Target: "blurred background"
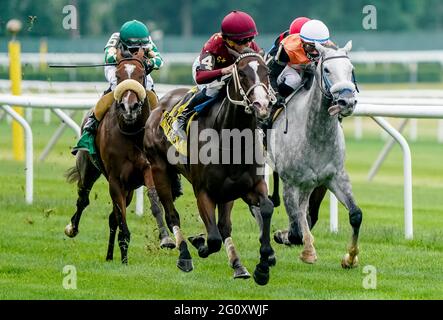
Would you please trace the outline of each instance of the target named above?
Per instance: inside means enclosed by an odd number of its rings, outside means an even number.
[[[402,0],[386,1],[340,0],[328,1],[282,0],[271,3],[267,0],[227,0],[223,1],[203,0],[179,0],[175,1],[153,0],[148,1],[126,0],[33,0],[0,0],[0,79],[8,79],[7,45],[10,37],[6,29],[6,22],[13,18],[21,20],[23,27],[18,36],[22,46],[23,80],[80,81],[104,81],[102,68],[62,70],[46,69],[45,62],[103,62],[103,48],[111,34],[118,31],[123,22],[132,19],[137,19],[147,24],[158,47],[168,63],[161,71],[152,73],[155,80],[175,84],[192,84],[190,64],[209,36],[218,31],[222,18],[232,9],[247,11],[255,20],[259,31],[257,41],[266,51],[270,48],[276,36],[288,28],[292,20],[299,16],[321,19],[329,26],[332,39],[342,47],[348,40],[353,40],[353,61],[356,67],[359,83],[406,83],[412,85],[423,83],[442,83],[443,43],[443,0]],[[63,26],[63,20],[76,27],[70,29]],[[69,9],[69,5],[75,6],[75,12]]]

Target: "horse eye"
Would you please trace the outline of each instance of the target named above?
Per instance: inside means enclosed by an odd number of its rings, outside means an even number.
[[[324,70],[325,73],[329,74],[330,72],[330,70],[329,69],[325,67]]]

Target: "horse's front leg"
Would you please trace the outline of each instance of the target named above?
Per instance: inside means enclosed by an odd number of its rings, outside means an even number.
[[[126,212],[127,196],[129,196],[129,203],[131,199],[132,193],[128,194],[125,194],[123,187],[118,179],[111,177],[109,179],[109,190],[111,197],[113,201],[113,211],[117,221],[119,228],[118,241],[121,252],[121,260],[123,264],[128,264],[128,257],[127,257],[130,240],[130,233],[127,225],[126,218]],[[112,232],[111,230],[110,240],[111,241]]]
[[[268,283],[269,279],[269,267],[276,264],[274,253],[270,241],[270,230],[271,220],[274,208],[272,202],[269,200],[267,186],[264,180],[261,180],[256,186],[253,192],[250,193],[243,199],[249,206],[251,212],[256,219],[260,229],[260,234],[259,238],[260,242],[260,261],[256,266],[254,273],[254,279],[257,284],[264,285]]]
[[[348,251],[343,258],[341,263],[343,268],[352,268],[358,265],[358,256],[359,251],[358,244],[359,231],[362,220],[362,210],[357,206],[352,193],[352,188],[348,174],[344,170],[342,172],[336,175],[331,181],[328,186],[330,190],[334,193],[337,198],[347,209],[349,213],[349,220],[353,230],[352,235],[351,243],[348,248]]]
[[[144,174],[144,182],[147,189],[147,193],[151,206],[151,212],[156,220],[159,230],[160,248],[167,248],[171,249],[175,248],[175,243],[169,235],[163,219],[163,214],[161,204],[155,186],[150,167],[145,169]]]
[[[310,230],[307,216],[308,210],[309,198],[312,190],[303,190],[285,183],[283,196],[284,198],[286,210],[289,217],[289,224],[288,239],[290,243],[294,243],[300,236],[299,233],[301,230],[302,240],[304,247],[300,257],[301,260],[306,263],[315,263],[317,259],[316,251],[314,245],[314,238]]]
[[[248,271],[242,264],[232,239],[231,234],[232,231],[231,214],[234,203],[233,201],[226,203],[218,203],[218,228],[221,234],[226,250],[230,266],[234,269],[234,279],[240,279],[238,278],[246,279],[251,277]]]

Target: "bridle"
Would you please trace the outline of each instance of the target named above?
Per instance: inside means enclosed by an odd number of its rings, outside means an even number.
[[[338,56],[334,56],[325,58],[322,57],[320,61],[320,81],[316,81],[323,95],[327,98],[331,100],[335,103],[339,98],[341,94],[347,91],[351,91],[352,94],[356,91],[359,92],[355,76],[354,71],[352,71],[352,81],[355,86],[355,90],[351,90],[350,88],[344,88],[336,92],[332,93],[330,91],[332,85],[326,74],[324,73],[324,69],[323,65],[325,61],[336,59],[351,59],[346,55],[342,55]],[[317,71],[315,75],[317,79]]]
[[[241,84],[240,79],[238,72],[238,64],[243,58],[250,57],[256,57],[265,63],[264,59],[260,54],[253,52],[247,52],[249,53],[244,53],[239,56],[234,63],[232,74],[231,82],[233,82],[235,91],[239,93],[243,100],[235,100],[230,96],[229,91],[229,83],[226,87],[227,97],[232,104],[236,105],[240,105],[245,107],[245,111],[248,115],[253,113],[252,103],[248,97],[251,92],[257,87],[261,86],[265,89],[272,104],[276,103],[276,98],[274,93],[270,86],[266,86],[263,82],[257,83],[253,85],[245,92]]]
[[[139,63],[142,68],[143,72],[143,86],[146,87],[146,73],[145,66],[142,60],[139,59],[135,57],[132,57],[128,58],[122,58],[122,59],[118,61],[117,65],[117,69],[121,62],[126,61],[135,61]]]
[[[132,57],[128,58],[124,58],[118,61],[117,66],[117,67],[124,61],[135,61],[139,63],[142,68],[143,72],[143,86],[145,89],[146,85],[146,72],[143,61],[135,57]],[[145,127],[144,124],[142,127],[137,130],[133,132],[129,132],[122,129],[120,128],[122,127],[118,126],[120,132],[124,135],[129,136],[133,136],[138,134],[144,131]],[[143,102],[141,103],[139,103],[140,108],[142,108],[144,104]]]

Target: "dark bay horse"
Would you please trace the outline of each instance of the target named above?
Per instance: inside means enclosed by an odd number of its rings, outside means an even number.
[[[270,144],[269,151],[270,157],[274,165],[274,169],[280,176],[283,182],[283,196],[286,210],[289,220],[289,230],[277,231],[275,235],[277,242],[288,244],[297,244],[303,241],[304,247],[300,257],[305,263],[314,263],[317,259],[316,251],[314,247],[314,240],[309,227],[309,213],[312,197],[316,198],[314,211],[318,212],[318,207],[327,187],[349,211],[349,220],[352,227],[352,238],[348,251],[342,260],[342,267],[347,268],[355,267],[358,262],[358,241],[359,231],[362,219],[362,212],[355,202],[349,177],[344,167],[345,157],[345,141],[343,131],[337,116],[345,117],[351,115],[357,102],[355,98],[356,87],[353,72],[353,66],[348,56],[353,44],[349,42],[343,49],[329,48],[316,43],[316,47],[321,56],[320,60],[314,73],[315,77],[309,90],[303,89],[298,92],[287,102],[288,134],[283,134],[286,122],[281,117],[276,120],[273,126],[275,137],[275,143]]]
[[[180,251],[178,267],[186,271],[192,270],[192,260],[184,237],[181,232],[179,214],[174,206],[170,183],[178,179],[178,174],[184,175],[192,184],[199,212],[207,230],[207,238],[200,236],[189,238],[198,251],[199,256],[204,258],[211,254],[220,250],[223,242],[226,248],[230,265],[234,270],[234,278],[250,278],[249,273],[241,263],[231,236],[231,213],[235,199],[241,198],[247,203],[260,228],[260,261],[255,268],[254,279],[258,284],[263,285],[269,281],[269,266],[275,264],[274,252],[270,242],[270,224],[273,211],[272,203],[268,198],[263,173],[264,162],[260,163],[256,158],[247,162],[248,152],[263,153],[261,139],[247,139],[248,134],[254,135],[257,125],[257,120],[269,117],[271,101],[275,103],[275,98],[269,88],[268,68],[260,55],[252,52],[238,54],[231,77],[226,87],[226,97],[209,108],[206,115],[191,123],[188,138],[188,158],[186,162],[173,163],[168,155],[172,148],[159,124],[164,110],[170,110],[182,97],[186,90],[178,89],[169,92],[159,101],[159,108],[153,111],[148,121],[145,136],[145,150],[152,165],[153,176],[160,200],[165,210],[167,224],[176,236],[176,245]],[[243,135],[244,141],[231,147],[230,139],[236,140],[235,132]],[[210,156],[210,161],[203,161],[201,156]],[[218,208],[218,222],[216,216],[216,208]],[[192,161],[193,156],[199,159]],[[223,133],[229,133],[227,138]],[[207,154],[208,146],[211,150]]]
[[[95,140],[101,169],[97,168],[86,151],[78,151],[76,159],[76,166],[68,170],[67,177],[69,182],[77,181],[78,196],[77,203],[77,209],[70,222],[65,229],[65,234],[71,237],[77,236],[80,219],[83,211],[89,204],[89,194],[93,185],[99,177],[103,173],[109,183],[109,191],[113,204],[113,210],[109,216],[109,222],[110,234],[106,260],[113,260],[114,245],[117,228],[119,228],[118,241],[121,252],[122,263],[127,263],[127,255],[130,238],[130,234],[126,220],[126,209],[132,199],[134,190],[144,185],[148,188],[148,196],[151,203],[151,209],[159,228],[162,247],[175,247],[174,242],[170,237],[163,221],[163,213],[153,181],[150,165],[143,151],[143,140],[145,124],[153,106],[157,101],[154,93],[146,91],[143,85],[145,78],[145,70],[143,62],[143,51],[139,50],[136,55],[129,57],[123,57],[120,51],[117,52],[117,86],[113,93],[114,98],[110,109],[100,123]]]

